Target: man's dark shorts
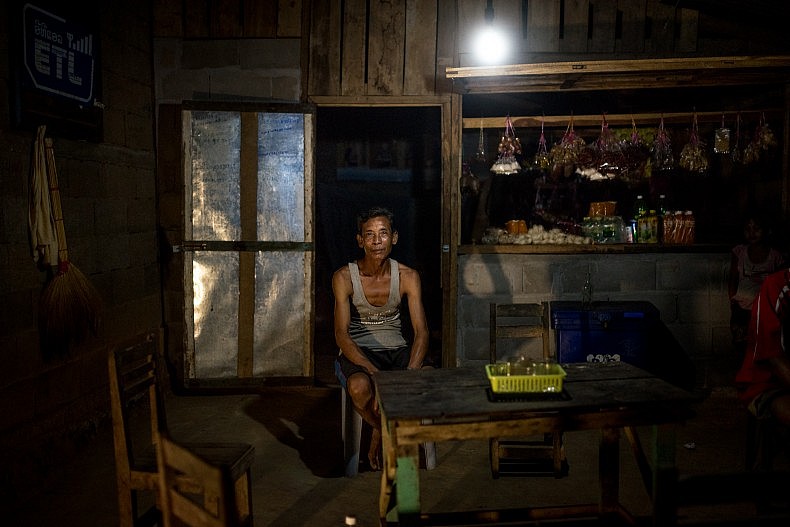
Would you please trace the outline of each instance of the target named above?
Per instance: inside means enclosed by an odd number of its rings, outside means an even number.
[[[407,368],[410,356],[410,349],[407,345],[389,350],[373,351],[363,348],[362,349],[366,356],[375,367],[380,370],[402,370]],[[367,374],[367,370],[349,360],[341,352],[338,356],[335,362],[335,373],[342,386],[346,388],[348,378],[355,373],[360,372]]]

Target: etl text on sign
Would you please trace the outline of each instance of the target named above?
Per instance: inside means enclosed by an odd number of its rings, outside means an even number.
[[[23,9],[24,29],[24,64],[29,80],[37,89],[83,103],[92,104],[94,97],[94,76],[97,50],[94,34],[82,29],[78,25],[30,4],[26,4]]]

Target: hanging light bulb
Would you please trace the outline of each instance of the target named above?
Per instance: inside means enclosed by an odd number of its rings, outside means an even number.
[[[494,17],[493,0],[488,0],[484,13],[485,17],[486,25],[477,37],[474,46],[475,54],[480,61],[485,64],[496,64],[502,62],[507,55],[507,42],[502,32],[496,29],[493,24]]]

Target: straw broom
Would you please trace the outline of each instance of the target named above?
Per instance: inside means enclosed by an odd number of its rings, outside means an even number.
[[[40,323],[44,334],[45,342],[59,351],[68,351],[72,343],[77,343],[83,340],[89,332],[96,334],[99,323],[99,313],[101,306],[101,299],[97,291],[78,268],[69,261],[53,146],[52,139],[44,139],[46,154],[46,169],[53,215],[58,243],[58,263],[56,271],[43,292],[39,308]]]

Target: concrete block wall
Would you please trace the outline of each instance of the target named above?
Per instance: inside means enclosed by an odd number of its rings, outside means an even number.
[[[99,11],[103,116],[103,142],[74,141],[48,133],[53,138],[69,258],[99,292],[102,302],[100,331],[61,356],[42,346],[36,318],[42,291],[48,285],[48,274],[34,264],[28,238],[28,193],[31,153],[36,131],[12,127],[8,103],[0,105],[0,362],[0,509],[6,510],[11,503],[23,501],[29,494],[45,491],[75,452],[89,444],[98,427],[109,425],[107,347],[147,327],[160,325],[161,313],[156,222],[155,164],[153,144],[153,93],[149,10],[139,8],[139,3],[123,0]],[[13,62],[3,59],[0,64],[0,100],[9,102]],[[0,56],[11,57],[8,31],[0,34]],[[0,13],[11,21],[12,4],[7,2],[0,7]]]
[[[649,301],[659,309],[661,319],[697,366],[698,383],[709,386],[731,383],[738,360],[730,342],[727,284],[730,256],[725,253],[646,253],[642,254],[559,254],[548,255],[512,254],[460,254],[458,264],[457,335],[457,366],[482,365],[489,360],[489,302],[579,301],[588,270],[593,288],[593,301]]]
[[[156,66],[156,93],[157,103],[180,103],[186,100],[235,100],[273,100],[298,102],[301,94],[301,72],[300,65],[301,39],[263,39],[185,40],[177,38],[156,38],[154,44],[154,59]]]

